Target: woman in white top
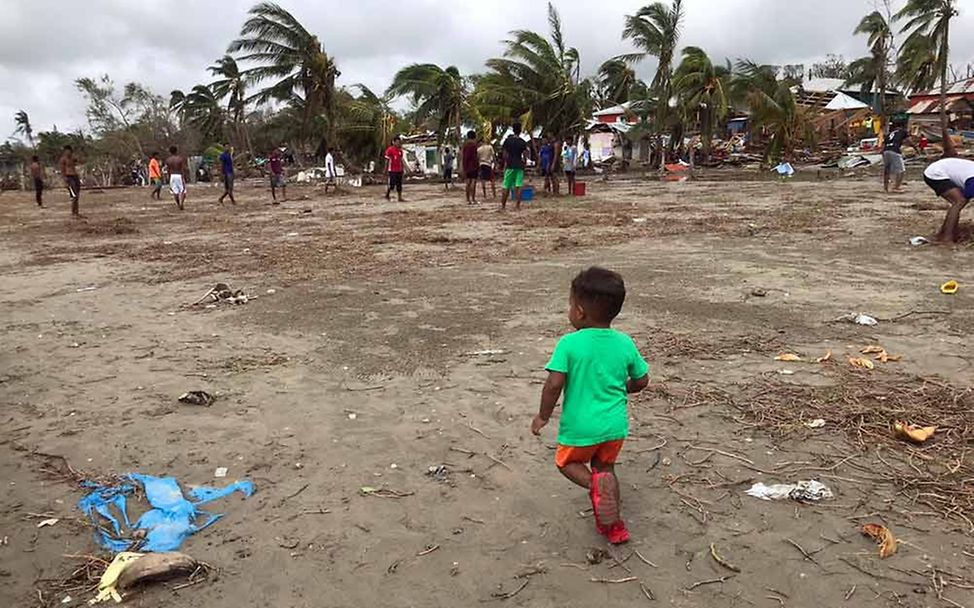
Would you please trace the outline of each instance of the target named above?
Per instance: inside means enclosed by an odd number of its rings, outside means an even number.
[[[939,196],[945,199],[950,205],[946,218],[940,231],[934,236],[934,240],[940,242],[956,242],[958,238],[958,229],[960,214],[971,198],[974,198],[974,161],[957,158],[944,158],[929,165],[924,172],[924,182]]]

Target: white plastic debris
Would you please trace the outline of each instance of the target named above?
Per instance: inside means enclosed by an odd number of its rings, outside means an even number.
[[[53,526],[59,522],[59,518],[51,518],[49,519],[45,519],[38,523],[36,527],[41,528],[49,526]]]
[[[815,480],[801,481],[790,484],[778,484],[768,485],[758,482],[745,492],[750,496],[764,500],[779,500],[788,498],[801,502],[813,502],[825,499],[832,499],[834,496],[831,490],[823,484]]]
[[[804,426],[814,429],[821,428],[826,425],[826,421],[823,419],[816,419],[809,422],[804,423]]]
[[[348,414],[347,416],[349,420],[356,420],[357,418],[357,414],[353,412]]]
[[[868,315],[862,314],[857,314],[853,322],[858,325],[867,326],[874,326],[878,324],[878,322],[875,318]]]
[[[931,242],[926,238],[921,236],[915,236],[910,239],[910,244],[915,247],[926,245]]]
[[[215,469],[214,476],[216,478],[225,478],[228,473],[228,467],[219,467]]]

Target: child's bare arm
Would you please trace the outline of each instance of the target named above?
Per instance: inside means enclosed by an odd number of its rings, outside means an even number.
[[[627,392],[631,394],[638,393],[645,389],[649,383],[649,375],[647,374],[641,378],[628,380],[627,385]]]
[[[565,384],[565,374],[558,372],[550,372],[542,390],[541,400],[539,412],[532,422],[531,429],[533,434],[539,435],[541,430],[548,422],[556,406]]]

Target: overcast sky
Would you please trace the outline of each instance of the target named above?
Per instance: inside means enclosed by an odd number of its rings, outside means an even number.
[[[108,74],[118,83],[137,80],[162,95],[209,81],[205,68],[222,55],[244,21],[254,0],[221,0],[217,2],[182,0],[147,4],[122,0],[88,0],[72,3],[55,0],[0,0],[0,142],[14,131],[13,114],[21,108],[29,112],[35,131],[85,128],[84,101],[72,84],[77,77]],[[379,92],[387,87],[395,70],[414,61],[456,65],[466,73],[481,71],[486,58],[500,54],[506,33],[514,28],[546,31],[546,4],[541,0],[321,0],[316,3],[282,0],[282,4],[323,41],[326,51],[335,57],[343,74],[338,84],[364,83]],[[831,52],[850,60],[866,54],[864,38],[851,35],[860,17],[874,8],[874,0],[817,0],[810,2],[784,2],[780,0],[684,0],[687,14],[681,44],[702,46],[716,61],[746,57],[765,64],[812,63]],[[633,49],[620,39],[624,15],[634,13],[647,0],[556,0],[567,41],[580,50],[585,70],[591,74],[604,59]],[[974,31],[974,0],[957,0],[961,14],[953,27],[951,63],[960,66],[974,62],[974,39],[965,34]],[[640,69],[651,78],[651,63]]]

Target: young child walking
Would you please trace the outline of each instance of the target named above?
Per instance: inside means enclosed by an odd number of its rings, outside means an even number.
[[[648,366],[629,336],[611,328],[611,324],[621,311],[626,293],[624,281],[618,273],[593,266],[578,274],[571,283],[568,318],[575,331],[560,339],[546,367],[549,374],[542,391],[540,409],[531,426],[532,433],[538,436],[549,420],[563,391],[564,395],[555,461],[560,472],[574,483],[589,490],[597,531],[615,545],[627,542],[630,536],[621,517],[619,484],[614,467],[629,429],[627,394],[640,392],[648,386]]]

